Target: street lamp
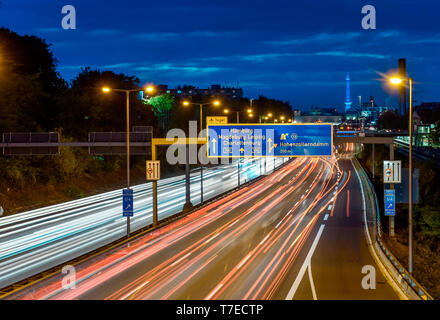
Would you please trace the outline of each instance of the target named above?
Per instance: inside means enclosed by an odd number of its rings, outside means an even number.
[[[218,106],[221,104],[219,100],[214,100],[213,102],[207,103],[194,103],[187,101],[183,101],[183,103],[181,103],[185,106],[194,105],[199,105],[200,109],[200,131],[204,130],[203,129],[203,107],[204,105],[208,105],[212,104],[216,106]]]
[[[127,171],[127,189],[130,189],[130,150],[129,119],[129,106],[130,102],[129,100],[131,92],[138,92],[143,90],[140,88],[136,89],[115,89],[108,87],[103,87],[102,90],[104,93],[108,93],[112,91],[117,92],[125,92],[126,96],[126,142],[127,164],[126,173]],[[130,218],[131,217],[127,216],[127,239],[130,235]],[[144,90],[148,92],[154,92],[154,88],[150,86]]]
[[[408,247],[409,253],[409,272],[412,273],[413,269],[413,241],[412,230],[413,226],[412,219],[412,162],[412,107],[413,83],[413,78],[405,78],[393,77],[389,79],[391,84],[396,85],[402,85],[404,81],[409,81],[409,88],[410,92],[409,99],[409,215],[408,219],[409,227],[409,243]]]
[[[184,208],[188,208],[192,207],[192,205],[190,199],[190,187],[189,164],[189,149],[187,144],[186,155],[185,173],[186,179],[186,197],[187,195],[186,202]],[[203,105],[207,105],[212,104],[216,106],[218,106],[221,104],[219,100],[214,100],[213,102],[207,103],[194,103],[187,101],[183,101],[182,105],[186,106],[193,105],[199,105],[200,109],[200,132],[204,131],[203,130]],[[204,200],[203,195],[203,165],[201,165],[200,175],[201,175],[200,183],[201,187],[200,186],[201,194],[201,202],[202,204]]]

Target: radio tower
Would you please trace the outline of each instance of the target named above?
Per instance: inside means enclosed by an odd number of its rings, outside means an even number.
[[[345,108],[345,112],[349,111],[351,109],[352,103],[350,96],[350,77],[348,72],[347,71],[346,80],[346,95]]]

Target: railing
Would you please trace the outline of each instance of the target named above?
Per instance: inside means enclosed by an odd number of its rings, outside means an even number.
[[[407,287],[411,288],[418,297],[423,300],[434,300],[432,296],[427,292],[425,288],[416,281],[411,275],[400,263],[394,256],[386,247],[381,239],[382,235],[380,220],[379,208],[378,199],[373,185],[364,169],[362,165],[359,162],[362,173],[365,179],[368,183],[371,190],[373,194],[376,207],[377,218],[376,229],[376,242],[390,263],[394,268],[395,273],[399,274],[399,277],[394,277],[396,282],[398,282],[402,287],[402,282],[403,280]]]

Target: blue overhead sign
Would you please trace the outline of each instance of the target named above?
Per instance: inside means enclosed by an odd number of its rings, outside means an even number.
[[[132,217],[133,215],[133,190],[131,189],[123,189],[123,216],[126,217]]]
[[[271,156],[290,157],[313,156],[332,156],[333,134],[332,136],[333,129],[332,124],[324,123],[319,124],[238,124],[208,125],[208,157],[258,157]]]
[[[395,216],[395,190],[393,189],[385,189],[384,192],[385,211],[385,215],[388,216]]]

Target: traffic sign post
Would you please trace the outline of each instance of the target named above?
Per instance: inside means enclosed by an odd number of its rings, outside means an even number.
[[[131,189],[123,189],[123,216],[126,217],[132,217],[133,215],[133,190]]]
[[[128,218],[127,219],[127,239],[130,235],[130,217],[132,217],[134,212],[133,207],[133,190],[131,189],[123,189],[123,216]]]
[[[397,183],[401,183],[401,161],[399,160],[397,161],[384,161],[383,164],[383,182],[393,184]]]
[[[395,190],[393,189],[385,189],[384,192],[385,213],[385,216],[395,216]]]
[[[147,181],[160,180],[160,162],[159,160],[155,160],[153,161],[147,160],[146,163],[146,179]]]
[[[209,116],[205,118],[207,119],[206,120],[207,126],[212,125],[216,125],[227,124],[228,122],[228,117],[224,116]]]
[[[321,124],[246,124],[212,125],[208,126],[208,147],[207,149],[208,157],[275,157],[332,156],[333,145],[333,124],[323,123]]]

